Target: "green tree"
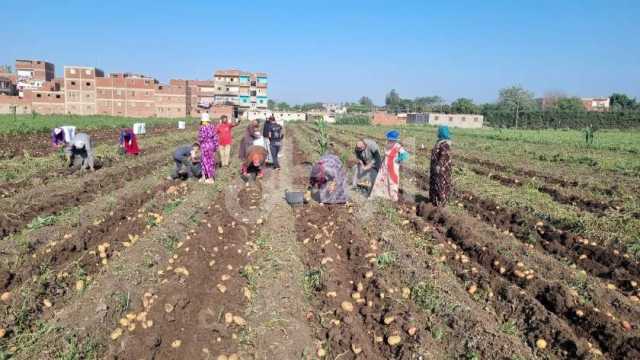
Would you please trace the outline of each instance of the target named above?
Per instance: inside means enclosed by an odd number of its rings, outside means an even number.
[[[444,103],[444,99],[437,95],[435,96],[417,97],[414,101],[415,111],[420,112],[425,112],[440,111],[441,107]]]
[[[0,73],[13,73],[13,67],[10,65],[0,65]]]
[[[636,108],[638,104],[636,103],[636,99],[628,97],[626,94],[619,93],[615,93],[610,96],[610,106],[612,110],[617,111],[632,110]]]
[[[555,102],[551,108],[557,110],[567,112],[573,112],[577,113],[580,112],[585,111],[585,109],[581,99],[576,97],[565,97],[563,98],[558,98]]]
[[[401,107],[401,102],[402,100],[399,95],[394,88],[386,95],[385,99],[385,103],[387,110],[387,111],[394,112],[399,112]]]
[[[525,112],[531,111],[536,108],[536,103],[533,96],[534,96],[532,92],[526,90],[520,86],[513,86],[499,90],[499,94],[498,103],[500,110],[509,112],[513,114],[516,129],[518,126],[518,122],[521,115]]]
[[[276,104],[276,102],[272,99],[268,99],[267,105],[269,110],[275,110]]]
[[[460,98],[451,103],[451,112],[461,114],[478,114],[480,111],[479,107],[475,104],[474,104],[472,100],[467,98]]]
[[[370,109],[374,108],[374,106],[375,106],[373,102],[370,98],[366,96],[363,96],[359,99],[358,104]]]

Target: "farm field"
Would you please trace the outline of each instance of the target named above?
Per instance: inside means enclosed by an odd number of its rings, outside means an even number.
[[[171,153],[176,146],[195,141],[195,127],[173,132],[172,125],[160,125],[139,140],[143,152],[139,157],[123,159],[116,153],[114,130],[105,131],[96,149],[102,166],[96,172],[85,175],[62,170],[58,154],[36,152],[39,141],[49,142],[47,133],[15,135],[17,139],[34,139],[18,154],[0,159],[0,359],[551,359],[635,359],[640,357],[640,263],[640,209],[636,134],[598,133],[598,144],[585,149],[577,132],[540,132],[534,137],[511,131],[453,131],[455,195],[446,210],[424,205],[430,148],[435,141],[434,128],[403,127],[400,132],[412,157],[401,173],[402,202],[369,201],[356,191],[347,206],[308,205],[291,209],[283,200],[284,192],[306,190],[310,166],[319,156],[316,144],[318,133],[311,123],[287,124],[281,171],[268,171],[262,180],[246,183],[239,179],[236,150],[245,125],[235,128],[231,167],[219,169],[215,185],[164,180],[172,165]],[[354,165],[353,144],[359,137],[383,138],[386,127],[331,126],[328,133],[335,150],[347,165]]]

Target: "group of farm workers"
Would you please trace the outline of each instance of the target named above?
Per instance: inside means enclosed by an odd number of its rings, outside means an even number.
[[[171,175],[172,179],[200,178],[201,183],[214,183],[218,164],[215,153],[219,153],[220,160],[219,165],[225,167],[229,166],[231,149],[233,141],[232,130],[239,122],[231,122],[226,115],[221,116],[218,124],[213,124],[208,113],[203,113],[201,119],[197,142],[190,145],[185,145],[177,148],[174,153],[174,159],[176,166]],[[250,121],[242,138],[239,146],[238,153],[241,163],[240,173],[244,178],[254,174],[258,178],[264,177],[264,168],[269,163],[273,165],[274,170],[280,170],[278,157],[284,136],[283,128],[272,115],[264,123],[261,132],[259,120]]]
[[[369,139],[361,139],[356,142],[354,151],[358,162],[353,168],[353,177],[351,183],[352,188],[363,188],[367,189],[369,197],[377,197],[395,201],[399,200],[400,165],[409,158],[409,154],[400,143],[400,133],[396,130],[391,130],[386,133],[387,142],[382,153],[376,141]],[[313,198],[321,203],[332,204],[346,203],[349,197],[347,173],[339,157],[328,152],[320,158],[312,167],[310,179],[312,190]],[[438,131],[438,139],[431,153],[430,176],[429,187],[430,201],[436,206],[442,206],[446,204],[451,190],[451,161],[450,157],[451,143],[449,130],[448,126],[439,126]]]
[[[409,158],[409,154],[400,143],[400,131],[391,130],[386,133],[386,143],[382,152],[375,140],[364,138],[356,142],[354,151],[357,163],[353,168],[352,188],[366,188],[369,197],[378,197],[395,201],[399,200],[400,165]],[[216,153],[219,153],[219,166],[229,167],[231,147],[233,141],[232,130],[239,122],[231,122],[226,115],[221,116],[218,124],[213,124],[208,114],[204,113],[201,117],[197,143],[178,147],[172,155],[176,165],[169,179],[199,178],[203,183],[214,183],[217,168]],[[249,122],[239,145],[238,154],[241,161],[240,172],[244,178],[254,173],[257,178],[263,177],[265,167],[269,162],[277,172],[280,168],[278,159],[284,136],[284,128],[271,116],[264,123],[260,132],[260,121],[254,120]],[[346,203],[349,198],[349,184],[347,173],[340,158],[328,151],[311,167],[310,184],[314,199],[324,204],[335,204]],[[438,139],[431,152],[429,187],[430,201],[436,206],[442,206],[446,204],[451,188],[451,141],[448,126],[440,126],[437,131]],[[85,133],[75,133],[75,127],[60,127],[52,130],[51,137],[52,145],[56,148],[61,149],[70,167],[77,166],[83,169],[95,170],[93,146],[90,136]],[[126,155],[137,155],[141,152],[133,129],[127,128],[120,131],[119,146],[122,153]]]
[[[95,159],[93,151],[93,143],[90,136],[85,133],[75,133],[75,128],[70,126],[55,127],[51,133],[51,141],[53,148],[61,151],[64,155],[69,167],[77,167],[83,170],[90,170],[95,171]],[[138,155],[140,152],[137,142],[137,138],[134,132],[131,128],[126,128],[120,130],[119,143],[120,153],[128,155]]]

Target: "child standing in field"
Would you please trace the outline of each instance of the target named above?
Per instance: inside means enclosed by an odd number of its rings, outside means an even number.
[[[451,189],[451,160],[450,156],[451,144],[449,129],[447,126],[438,126],[438,139],[431,153],[430,174],[429,196],[432,204],[439,207],[446,205]]]
[[[215,154],[218,148],[219,142],[218,134],[215,125],[211,124],[208,113],[204,113],[201,117],[201,124],[198,136],[201,152],[201,162],[203,178],[200,180],[206,183],[214,183],[216,171],[216,165]]]

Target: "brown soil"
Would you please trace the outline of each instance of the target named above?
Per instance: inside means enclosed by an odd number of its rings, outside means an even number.
[[[0,135],[0,142],[5,146],[1,154],[0,159],[9,159],[22,156],[26,152],[32,157],[42,157],[58,151],[51,146],[51,141],[50,134],[46,133],[32,133],[34,134],[16,135]],[[119,135],[119,129],[105,128],[85,131],[91,136],[91,138],[96,144],[104,142],[112,144],[117,143]],[[164,134],[175,129],[175,126],[165,125],[160,125],[149,128],[147,134],[140,136],[152,136]]]
[[[441,234],[447,238],[442,241],[449,241],[459,247],[462,252],[483,269],[476,274],[477,282],[492,289],[495,294],[513,296],[515,292],[519,291],[518,295],[532,304],[542,305],[546,312],[553,315],[545,326],[527,332],[554,342],[552,348],[561,349],[564,353],[559,355],[571,358],[582,357],[586,355],[589,348],[580,337],[598,345],[605,355],[615,358],[633,359],[640,356],[640,342],[636,331],[626,332],[619,322],[589,306],[579,305],[576,297],[563,285],[540,278],[533,274],[529,275],[526,270],[490,248],[479,246],[474,238],[478,234],[470,227],[465,225],[463,221],[450,216],[446,211],[424,204],[419,211],[430,222],[438,226]],[[506,289],[498,287],[505,281],[509,283],[510,294],[502,294]],[[532,318],[528,326],[536,325]],[[545,316],[544,311],[535,317]],[[572,331],[566,329],[566,324],[571,327]],[[578,311],[583,311],[582,315],[578,317]],[[576,337],[571,337],[575,330]],[[517,287],[515,291],[513,285]]]
[[[255,225],[243,225],[225,211],[223,201],[217,200],[205,214],[202,225],[180,246],[171,262],[162,273],[162,287],[147,293],[142,307],[134,313],[153,323],[145,329],[140,327],[142,321],[134,331],[125,330],[125,335],[116,341],[110,350],[110,359],[183,359],[216,358],[220,355],[238,353],[238,339],[243,330],[244,307],[246,300],[244,289],[248,287],[247,277],[255,270],[246,266],[251,259],[247,242],[247,233],[255,230]],[[250,194],[246,198],[260,196],[254,188],[240,190]],[[220,235],[219,226],[224,231]],[[234,320],[233,316],[240,316]]]
[[[38,189],[33,193],[26,193],[13,201],[13,205],[2,206],[3,214],[0,214],[0,237],[4,237],[20,230],[37,216],[44,216],[56,214],[65,209],[79,205],[95,199],[97,195],[110,192],[123,186],[127,182],[145,175],[152,169],[167,163],[168,159],[163,156],[151,159],[147,162],[105,173],[99,172],[85,176],[86,180],[81,181],[78,186],[68,186],[38,194]],[[35,198],[35,196],[43,196],[43,198]]]

